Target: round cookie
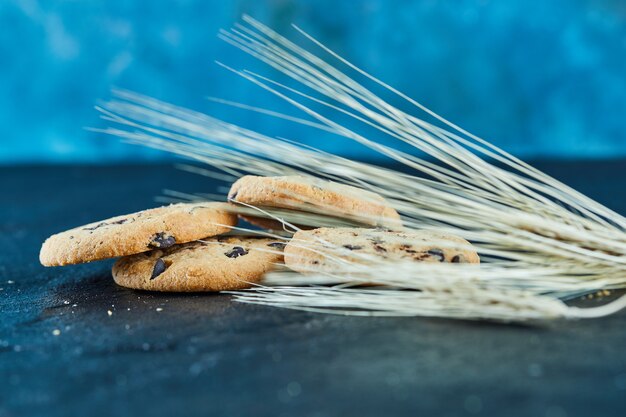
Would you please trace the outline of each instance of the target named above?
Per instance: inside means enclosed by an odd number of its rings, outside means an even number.
[[[377,229],[351,228],[320,228],[309,231],[300,231],[294,234],[292,239],[286,246],[284,252],[286,266],[297,272],[326,271],[336,269],[339,263],[330,257],[361,263],[366,263],[380,257],[389,260],[402,261],[411,260],[423,262],[480,263],[480,258],[469,242],[459,237],[446,233],[427,230],[406,232],[396,232]]]
[[[220,237],[179,245],[163,250],[156,250],[119,259],[114,265],[112,270],[114,279],[118,285],[134,289],[177,292],[218,291],[242,289],[251,287],[251,283],[259,283],[263,275],[283,259],[284,242],[273,239],[248,237]]]
[[[381,196],[369,191],[312,177],[296,176],[269,177],[249,176],[244,176],[235,182],[230,189],[228,196],[229,201],[238,202],[260,207],[271,207],[292,209],[317,213],[335,217],[344,218],[362,224],[392,228],[399,228],[401,224],[400,217],[396,210]]]
[[[40,253],[40,261],[43,266],[55,266],[88,262],[96,260],[129,255],[174,245],[224,233],[230,230],[230,226],[234,226],[237,221],[236,215],[228,212],[225,203],[205,203],[182,203],[165,206],[116,217],[82,226],[51,236],[43,243]]]

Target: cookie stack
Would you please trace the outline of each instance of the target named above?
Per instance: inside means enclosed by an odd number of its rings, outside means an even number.
[[[400,216],[381,196],[358,188],[307,177],[267,177],[245,176],[234,183],[228,195],[229,203],[181,203],[147,210],[81,226],[49,237],[41,247],[40,260],[44,266],[59,266],[120,257],[113,267],[115,283],[129,288],[160,291],[221,291],[247,288],[261,280],[264,274],[282,263],[294,271],[305,273],[315,270],[331,270],[336,257],[363,263],[370,256],[384,257],[393,260],[413,260],[423,262],[479,262],[478,256],[468,242],[458,237],[442,233],[401,231]],[[343,220],[362,227],[316,228],[308,230],[303,226],[290,238],[273,239],[250,236],[223,235],[232,231],[238,220],[235,207],[252,207],[262,213],[264,208],[288,210],[302,214],[301,218],[307,218],[307,213]],[[238,214],[245,220],[268,230],[285,230],[282,222],[249,214]]]

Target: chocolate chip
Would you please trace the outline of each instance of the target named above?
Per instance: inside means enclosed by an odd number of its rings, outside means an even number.
[[[126,218],[124,218],[111,223],[103,222],[102,222],[92,227],[83,228],[83,230],[95,230],[101,227],[107,226],[110,225],[114,225],[126,223],[129,220]]]
[[[281,249],[285,249],[283,248],[287,245],[285,243],[281,242],[270,242],[272,243],[268,243],[267,246],[273,247]]]
[[[108,225],[106,222],[102,222],[92,227],[83,228],[83,230],[95,230],[101,227]]]
[[[160,259],[159,257],[155,263],[150,280],[154,279],[160,275],[167,269],[167,265],[166,264],[161,257]]]
[[[461,254],[457,254],[459,255],[455,255],[451,260],[452,263],[465,263],[466,261],[465,257]]]
[[[235,192],[229,195],[228,196],[228,200],[233,200],[234,202],[238,194],[238,191],[235,191]]]
[[[408,254],[414,255],[420,252],[416,251],[418,250],[412,249],[412,245],[407,243],[405,243],[400,245],[399,249],[403,251]]]
[[[440,262],[442,262],[445,260],[445,256],[443,251],[440,249],[434,248],[436,249],[431,249],[427,251],[427,254],[431,256],[432,257],[438,258],[439,263]]]
[[[158,248],[167,248],[173,246],[176,242],[175,237],[165,232],[160,232],[153,235],[150,242],[147,247]]]
[[[359,250],[363,248],[362,246],[356,245],[352,245],[346,244],[348,245],[343,245],[344,248],[351,250]]]
[[[374,244],[374,249],[378,252],[387,252],[387,249],[385,248],[379,244]]]
[[[235,246],[232,250],[229,251],[224,253],[224,255],[230,258],[236,258],[240,256],[248,255],[248,251],[244,249],[245,248],[239,246]]]

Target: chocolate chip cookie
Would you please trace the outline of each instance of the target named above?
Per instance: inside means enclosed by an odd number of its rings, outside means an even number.
[[[156,250],[119,259],[113,266],[113,277],[118,285],[135,289],[159,291],[186,292],[236,290],[250,287],[252,283],[258,283],[266,272],[272,269],[283,260],[283,249],[284,245],[282,241],[263,238],[245,237],[219,237],[185,244],[161,250]]]
[[[40,264],[47,266],[56,266],[89,262],[97,260],[135,254],[159,248],[166,248],[174,245],[224,233],[237,223],[236,215],[228,212],[225,203],[208,203],[184,203],[150,209],[131,214],[116,217],[82,226],[51,236],[43,243],[40,253]]]
[[[424,262],[479,263],[479,256],[469,243],[464,239],[450,234],[428,230],[405,232],[396,232],[377,229],[351,228],[320,228],[308,231],[300,231],[294,234],[292,239],[285,247],[285,265],[291,269],[299,272],[324,271],[335,270],[342,260],[363,263],[371,262],[381,258],[398,261],[409,260]]]

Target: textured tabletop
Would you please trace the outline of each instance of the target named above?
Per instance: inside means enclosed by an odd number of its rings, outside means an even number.
[[[556,323],[541,328],[418,318],[363,318],[322,315],[238,304],[225,295],[204,294],[184,295],[138,292],[115,286],[110,274],[111,260],[62,268],[41,268],[37,257],[41,242],[50,234],[91,221],[156,205],[153,198],[165,188],[188,192],[218,192],[219,183],[162,165],[97,167],[25,167],[0,169],[0,185],[3,192],[0,217],[0,416],[87,415],[296,416],[489,415],[562,417],[581,416],[626,416],[626,312],[601,320]],[[626,213],[623,181],[626,176],[626,162],[598,163],[542,163],[542,168],[621,213]]]

